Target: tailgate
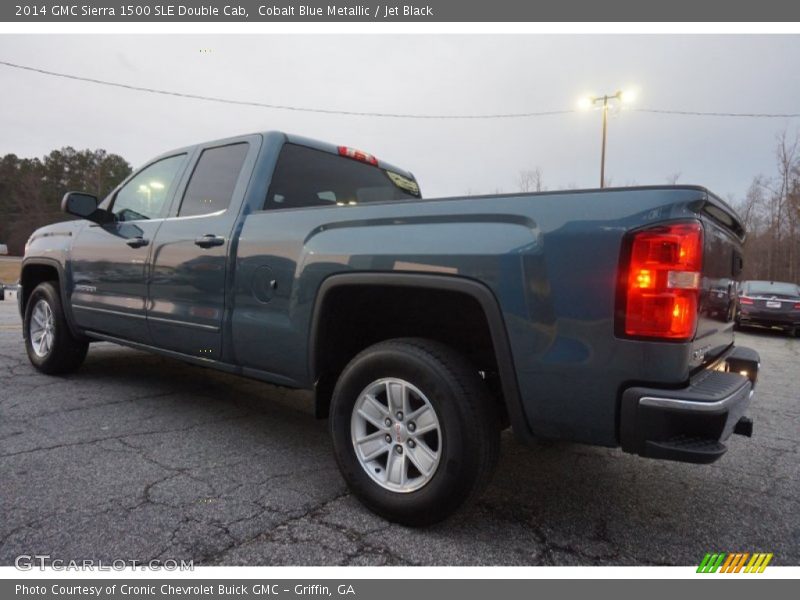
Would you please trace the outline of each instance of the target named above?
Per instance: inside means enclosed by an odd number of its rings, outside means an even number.
[[[719,357],[734,341],[733,329],[736,303],[736,282],[741,272],[743,263],[742,246],[744,231],[737,215],[727,204],[710,194],[701,210],[704,232],[703,267],[697,330],[693,345],[692,360],[691,367],[695,368],[705,365]]]

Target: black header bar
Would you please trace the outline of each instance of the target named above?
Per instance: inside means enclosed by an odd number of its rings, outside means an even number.
[[[800,21],[800,3],[783,0],[761,0],[757,2],[741,0],[671,0],[667,1],[615,0],[409,0],[398,2],[382,0],[343,0],[338,2],[322,0],[243,0],[227,3],[210,0],[176,2],[148,0],[96,0],[73,3],[49,0],[0,2],[0,21],[7,22],[336,22],[775,22]]]

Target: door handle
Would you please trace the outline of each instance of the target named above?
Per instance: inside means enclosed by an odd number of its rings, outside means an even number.
[[[133,248],[139,248],[148,245],[149,241],[141,236],[133,237],[125,241],[127,245]]]
[[[213,234],[207,234],[203,236],[196,238],[194,244],[202,248],[209,248],[224,245],[225,241],[225,237],[220,237]]]

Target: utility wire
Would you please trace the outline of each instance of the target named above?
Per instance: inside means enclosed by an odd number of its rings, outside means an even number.
[[[681,115],[688,116],[734,117],[743,118],[796,118],[800,117],[800,113],[752,113],[730,112],[714,112],[692,111],[656,109],[638,108],[633,108],[631,111],[655,114]]]
[[[0,65],[15,69],[27,71],[49,76],[142,92],[182,98],[244,106],[248,106],[308,113],[369,117],[411,119],[471,119],[475,120],[486,119],[505,119],[539,117],[575,113],[574,109],[527,112],[517,113],[476,114],[425,114],[352,111],[275,104],[216,97],[157,89],[51,71],[47,70],[0,60]],[[748,118],[800,118],[800,113],[760,113],[714,112],[637,108],[628,110],[645,113],[673,115]]]
[[[565,114],[575,112],[574,110],[561,110],[500,114],[450,115],[424,114],[410,114],[340,110],[309,107],[303,107],[239,100],[170,91],[131,85],[50,71],[0,60],[0,65],[41,74],[124,89],[170,96],[228,104],[259,107],[273,109],[312,113],[370,117],[417,119],[500,119],[533,117]]]

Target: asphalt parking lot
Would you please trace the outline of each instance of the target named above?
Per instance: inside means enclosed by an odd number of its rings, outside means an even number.
[[[734,436],[724,459],[709,467],[639,459],[614,450],[559,443],[523,447],[505,432],[499,468],[489,490],[473,508],[444,523],[421,531],[392,525],[369,513],[347,492],[333,460],[325,422],[312,419],[310,397],[108,344],[94,344],[83,368],[75,375],[58,379],[40,375],[27,363],[15,303],[0,302],[0,564],[9,565],[19,554],[45,554],[64,560],[109,560],[193,559],[195,564],[240,565],[459,565],[482,564],[523,565],[692,565],[710,551],[774,552],[773,565],[800,565],[800,340],[769,333],[740,333],[738,343],[756,348],[762,355],[762,378],[754,407],[755,437]]]

